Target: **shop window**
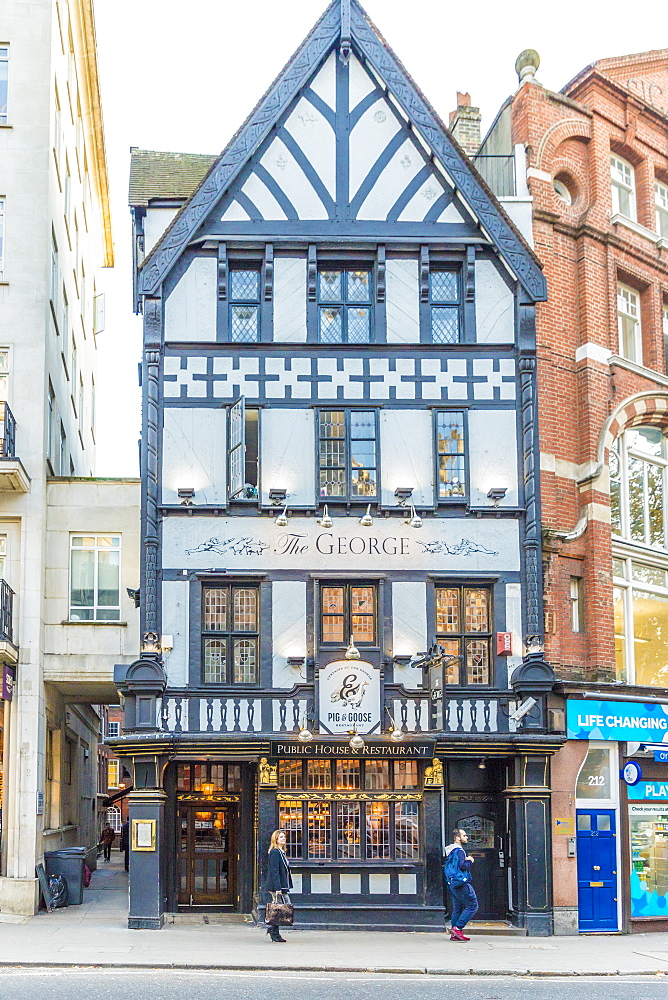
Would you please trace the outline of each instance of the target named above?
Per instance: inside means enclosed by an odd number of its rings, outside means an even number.
[[[436,440],[438,495],[438,501],[460,500],[467,495],[466,452],[464,428],[464,411],[445,410],[436,412]]]
[[[345,799],[325,800],[281,799],[278,804],[278,826],[286,832],[286,849],[290,859],[356,861],[365,860],[417,860],[420,855],[420,816],[419,803],[414,801],[388,801],[387,791],[418,788],[418,770],[416,761],[403,762],[346,760],[333,762],[323,761],[280,761],[278,767],[278,787],[296,791],[334,788],[338,792],[349,792]],[[354,792],[364,788],[366,798],[356,798]]]
[[[371,271],[366,269],[322,269],[318,275],[318,336],[321,343],[335,344],[340,343],[359,344],[370,343],[372,339],[372,316]]]
[[[642,349],[642,340],[640,310],[640,298],[637,292],[625,285],[617,284],[617,307],[619,352],[620,356],[639,365],[643,364]]]
[[[76,536],[71,536],[70,571],[70,621],[120,621],[120,572],[121,538],[115,535],[93,536]],[[64,470],[61,464],[61,475]]]
[[[324,410],[319,412],[319,491],[322,498],[347,500],[368,500],[377,498],[378,468],[378,439],[377,416],[375,411],[342,410]]]
[[[616,558],[613,563],[614,575],[613,599],[617,679],[622,682],[644,686],[661,687],[668,686],[668,581],[666,569],[629,558]]]
[[[491,593],[489,588],[466,586],[448,586],[435,587],[435,603],[436,637],[446,656],[452,658],[445,668],[445,683],[462,686],[487,685],[491,683]]]
[[[611,757],[609,748],[601,748],[591,747],[588,752],[579,772],[576,787],[576,798],[581,799],[610,800],[613,796],[611,780]]]
[[[371,646],[377,644],[377,597],[375,584],[322,584],[320,592],[321,616],[320,636],[322,645],[347,645],[351,636],[355,645]]]
[[[666,917],[668,901],[668,806],[646,803],[634,803],[629,805],[629,830],[631,857],[631,917]]]
[[[202,639],[203,645],[203,682],[209,684],[257,684],[259,679],[259,590],[256,586],[205,587],[203,591]]]
[[[257,500],[259,479],[259,409],[245,406],[245,401],[242,397],[231,405],[229,410],[228,447],[228,498],[236,500]]]
[[[611,191],[612,205],[612,214],[623,216],[629,220],[636,221],[635,173],[633,166],[619,156],[612,154],[610,158]]]

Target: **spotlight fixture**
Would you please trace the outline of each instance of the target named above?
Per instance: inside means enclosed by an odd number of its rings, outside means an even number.
[[[355,731],[354,730],[349,741],[349,745],[352,750],[363,750],[366,744],[362,736]]]
[[[328,508],[326,503],[323,508],[323,513],[321,517],[317,519],[316,523],[317,523],[322,527],[330,530],[333,526],[333,522],[332,518],[328,515]]]
[[[269,499],[274,506],[279,506],[285,503],[288,493],[286,489],[278,488],[271,488],[269,491]]]
[[[287,506],[285,506],[280,514],[276,517],[274,522],[277,526],[282,527],[288,527]]]
[[[405,487],[397,487],[394,492],[395,497],[397,498],[398,502],[401,506],[405,506],[407,502],[411,497],[413,492],[413,488]]]
[[[390,740],[396,743],[403,741],[405,736],[404,732],[397,726],[388,708],[385,708],[390,719],[391,727],[388,734]]]
[[[313,735],[309,729],[304,725],[297,737],[300,742],[305,743],[313,739]]]
[[[373,520],[370,509],[371,505],[372,504],[368,504],[366,512],[359,520],[360,525],[364,527],[369,527],[373,526]]]
[[[196,491],[194,487],[185,487],[181,488],[178,488],[177,493],[182,505],[186,506],[190,506]]]
[[[413,528],[419,529],[423,526],[423,522],[417,513],[414,505],[411,504],[410,509],[410,518],[404,522],[409,526]]]
[[[485,770],[487,765],[486,766],[485,758],[481,758],[479,763],[477,764],[478,769]]]
[[[360,659],[360,652],[355,646],[353,642],[353,637],[351,634],[349,646],[346,651],[344,655],[344,659]]]
[[[498,487],[490,487],[487,494],[487,498],[493,501],[495,506],[498,506],[500,501],[504,498],[507,492],[507,487],[496,486]]]
[[[301,670],[301,669],[305,662],[305,656],[287,656],[287,665],[295,669]]]

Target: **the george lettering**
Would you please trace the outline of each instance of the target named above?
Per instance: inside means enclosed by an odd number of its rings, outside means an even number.
[[[356,555],[361,555],[365,553],[366,549],[366,540],[359,536],[354,536],[349,540],[348,547],[351,554]]]
[[[309,546],[301,540],[307,536],[294,533],[286,533],[278,537],[277,545],[275,551],[280,555],[299,555],[307,553]]]
[[[383,553],[387,555],[397,555],[397,549],[396,538],[390,537],[383,540],[382,545]]]
[[[334,548],[333,534],[329,533],[321,533],[316,538],[316,550],[321,554],[329,555],[333,554]]]

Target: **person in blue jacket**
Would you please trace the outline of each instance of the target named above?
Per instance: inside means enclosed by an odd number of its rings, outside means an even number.
[[[463,850],[468,841],[468,834],[462,829],[457,828],[453,832],[454,842],[445,848],[446,861],[444,867],[444,873],[453,902],[451,916],[451,941],[467,941],[471,939],[463,934],[463,930],[466,925],[473,917],[479,908],[476,894],[471,883],[471,869],[474,859]]]

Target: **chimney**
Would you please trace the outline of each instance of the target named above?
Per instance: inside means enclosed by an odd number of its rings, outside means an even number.
[[[470,94],[457,92],[457,109],[450,113],[449,122],[450,131],[469,157],[473,157],[477,152],[481,143],[481,116],[479,108],[471,106]]]

